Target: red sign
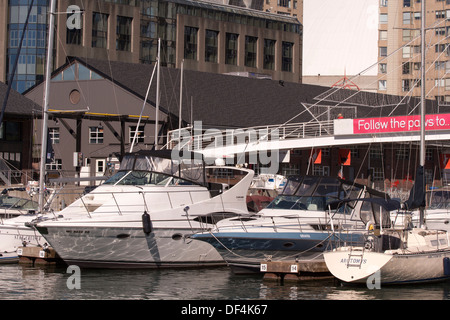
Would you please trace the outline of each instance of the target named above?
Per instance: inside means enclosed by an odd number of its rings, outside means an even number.
[[[394,132],[409,132],[420,131],[420,115],[416,115],[412,116],[403,116],[387,117],[371,118],[353,119],[353,133],[358,134],[383,133]],[[425,124],[425,130],[450,130],[450,114],[434,114],[432,115],[426,115]]]

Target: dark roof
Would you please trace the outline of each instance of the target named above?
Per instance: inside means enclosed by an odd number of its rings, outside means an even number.
[[[182,114],[183,120],[190,124],[191,116],[191,98],[193,107],[192,113],[194,121],[202,121],[204,127],[245,127],[281,124],[289,121],[296,122],[303,122],[310,121],[313,117],[302,104],[318,104],[328,106],[335,106],[334,114],[340,113],[340,106],[357,106],[357,118],[415,114],[419,114],[418,99],[395,96],[366,92],[358,92],[351,90],[296,83],[203,72],[184,70]],[[118,85],[144,99],[154,66],[147,64],[136,64],[112,61],[76,58],[70,58],[69,64],[74,60],[78,61],[104,77],[110,79]],[[161,91],[160,110],[178,116],[179,111],[180,69],[161,67],[160,87]],[[433,100],[427,103],[427,113],[448,112],[450,108],[441,106],[439,110]],[[148,101],[155,106],[156,80],[155,75],[149,95]],[[345,101],[337,106],[338,101]],[[66,68],[66,64],[59,69]],[[324,99],[319,102],[318,97]]]
[[[5,115],[9,114],[16,116],[31,116],[37,112],[42,112],[42,107],[24,96],[11,88],[5,110]],[[6,96],[8,85],[0,81],[0,101],[1,99],[0,107],[0,111],[3,106],[4,100]]]

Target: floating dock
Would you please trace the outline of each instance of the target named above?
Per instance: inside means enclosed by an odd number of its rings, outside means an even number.
[[[18,248],[17,253],[19,257],[19,264],[43,265],[51,265],[64,264],[63,260],[61,259],[53,248],[49,247],[44,248],[37,246],[30,247],[22,247]]]
[[[260,270],[264,275],[264,280],[289,281],[302,281],[307,280],[328,279],[332,279],[333,277],[326,266],[325,262],[319,261],[321,262],[315,261],[314,262],[304,261],[300,262],[296,261],[265,261],[260,263]]]

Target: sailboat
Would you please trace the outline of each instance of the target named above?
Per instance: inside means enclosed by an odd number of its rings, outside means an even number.
[[[325,262],[330,272],[337,278],[346,283],[364,283],[369,285],[419,283],[436,281],[440,281],[450,278],[450,248],[448,232],[441,230],[433,230],[425,228],[424,223],[425,191],[424,175],[425,151],[425,28],[425,0],[422,0],[422,12],[421,43],[422,47],[421,62],[422,81],[421,92],[421,113],[420,164],[417,170],[414,185],[410,193],[410,197],[403,205],[403,209],[410,210],[419,209],[419,227],[413,227],[407,223],[401,228],[396,227],[375,229],[366,235],[365,241],[359,245],[339,247],[324,253]]]

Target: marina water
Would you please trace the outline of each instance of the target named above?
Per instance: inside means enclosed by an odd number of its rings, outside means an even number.
[[[167,269],[155,270],[149,269],[135,270],[83,269],[79,270],[79,289],[75,287],[71,278],[76,274],[65,266],[32,266],[20,264],[0,265],[0,300],[178,300],[204,301],[221,300],[233,301],[252,300],[408,300],[450,300],[450,281],[432,284],[396,286],[386,286],[379,289],[369,289],[364,286],[342,286],[333,279],[297,282],[284,282],[264,280],[261,275],[234,275],[228,267],[197,269]]]

